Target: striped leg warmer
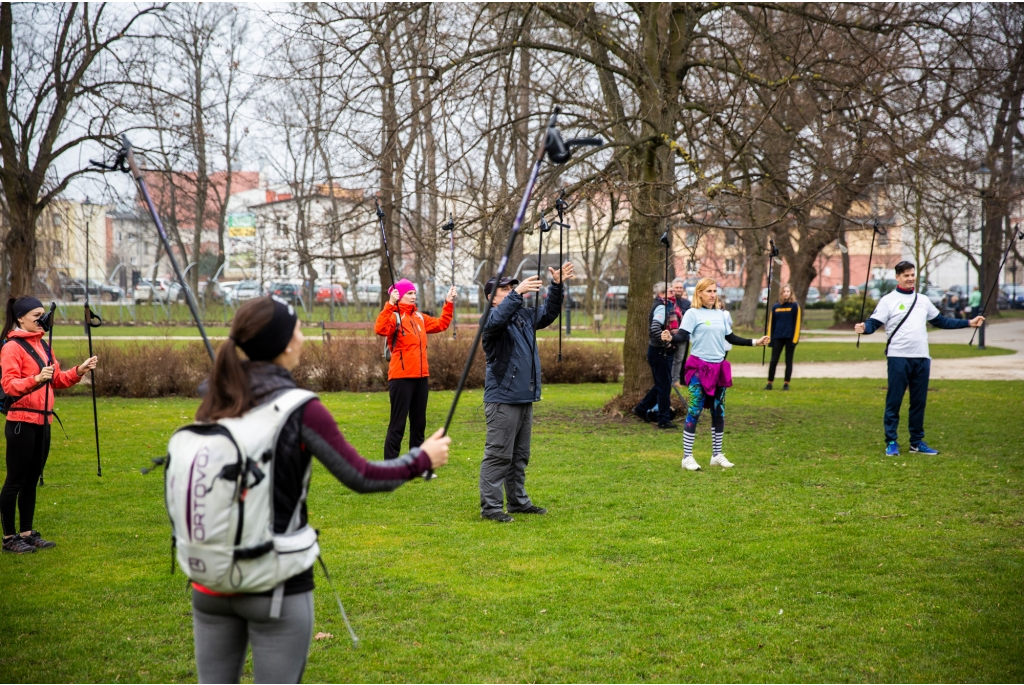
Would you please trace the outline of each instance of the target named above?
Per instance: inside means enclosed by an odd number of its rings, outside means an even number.
[[[683,432],[683,436],[684,458],[692,458],[693,454],[693,447],[696,434],[685,430]]]
[[[717,456],[722,454],[722,448],[723,432],[714,430],[712,430],[713,450],[713,456]]]

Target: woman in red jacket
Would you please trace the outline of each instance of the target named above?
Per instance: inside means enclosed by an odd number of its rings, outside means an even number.
[[[399,456],[407,418],[410,425],[410,449],[420,446],[424,439],[428,390],[427,334],[446,331],[452,321],[454,302],[457,292],[454,286],[449,290],[440,319],[426,315],[417,310],[415,284],[402,278],[389,291],[390,299],[377,318],[374,331],[385,338],[391,353],[388,376],[391,414],[384,450],[384,459],[393,459]]]
[[[3,531],[3,551],[21,554],[55,546],[54,542],[44,540],[38,531],[33,529],[36,489],[50,446],[50,427],[54,402],[54,390],[69,387],[79,382],[86,372],[96,367],[97,357],[91,357],[72,370],[63,372],[43,339],[44,327],[41,321],[45,312],[42,304],[35,296],[8,299],[0,349],[0,385],[10,400],[5,428],[7,476],[0,492],[0,515]],[[15,524],[16,507],[20,515],[21,530],[18,536]]]

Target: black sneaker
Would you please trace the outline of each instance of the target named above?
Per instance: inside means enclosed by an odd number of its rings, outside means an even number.
[[[513,513],[530,514],[535,514],[542,515],[547,513],[547,509],[545,508],[534,505],[532,505],[525,509],[515,510],[509,509],[509,512]]]
[[[56,547],[56,542],[49,541],[42,538],[39,532],[34,530],[30,535],[24,538],[29,544],[38,549],[44,549]]]
[[[678,428],[677,424],[671,421],[663,423],[658,423],[656,428],[670,430]]]
[[[17,554],[34,553],[37,549],[19,535],[15,535],[3,540],[2,548],[3,552],[7,552]]]
[[[773,385],[772,382],[768,382],[764,388],[764,390],[768,391],[773,389]]]
[[[632,410],[633,414],[646,423],[650,422],[647,416],[647,411],[641,407],[643,406],[639,405],[634,406]]]
[[[509,523],[514,521],[513,517],[506,513],[501,511],[497,512],[491,513],[481,513],[481,518],[501,523]]]
[[[783,389],[783,391],[788,391],[790,390],[789,383],[785,383]]]

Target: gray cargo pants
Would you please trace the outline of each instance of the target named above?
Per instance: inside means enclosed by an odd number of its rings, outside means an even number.
[[[501,512],[503,503],[502,489],[503,485],[509,512],[529,508],[532,503],[525,491],[525,472],[529,461],[532,426],[532,403],[518,404],[486,403],[484,408],[487,427],[484,457],[481,464],[480,487],[481,513],[486,514]]]

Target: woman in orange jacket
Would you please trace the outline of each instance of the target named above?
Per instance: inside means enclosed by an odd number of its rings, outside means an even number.
[[[417,310],[415,284],[402,278],[389,291],[389,300],[375,322],[375,333],[386,337],[386,343],[391,352],[388,376],[391,413],[384,449],[384,459],[393,459],[399,456],[407,418],[410,425],[410,449],[420,446],[424,439],[428,390],[427,334],[443,332],[451,325],[456,291],[454,286],[449,290],[440,319],[426,315]]]
[[[33,296],[8,299],[0,349],[0,385],[8,398],[4,403],[9,409],[5,426],[7,475],[0,493],[0,518],[3,530],[3,551],[21,554],[55,546],[54,542],[45,540],[33,526],[37,484],[49,450],[55,389],[67,388],[79,382],[88,371],[96,367],[97,357],[91,357],[70,371],[63,371],[42,339],[45,331],[42,321],[45,313],[42,303]],[[18,536],[15,521],[15,509],[20,513],[21,532]],[[45,389],[48,384],[53,387],[49,392]]]

